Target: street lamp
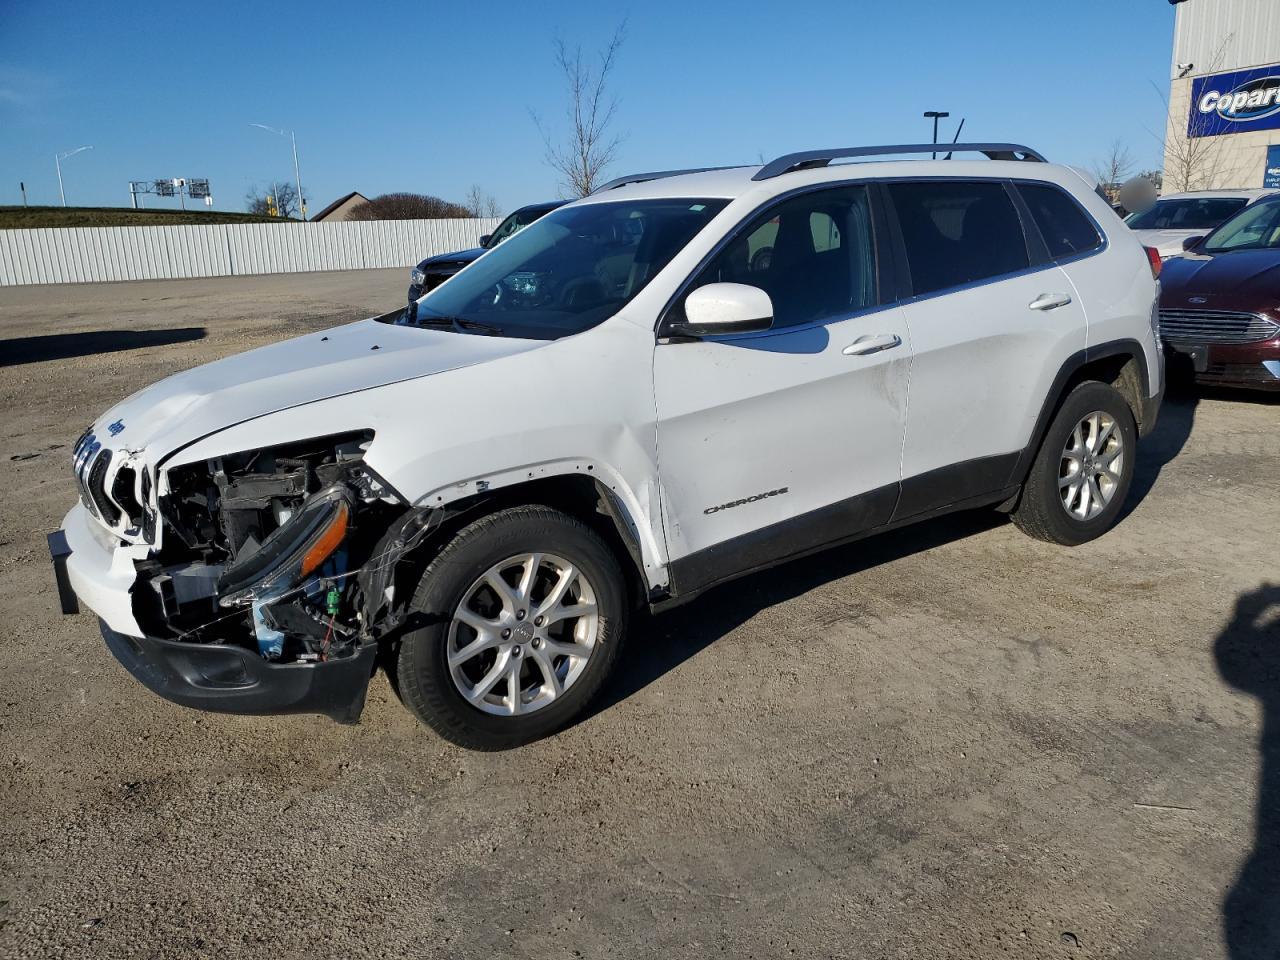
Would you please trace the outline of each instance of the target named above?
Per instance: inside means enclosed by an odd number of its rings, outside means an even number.
[[[288,132],[259,123],[251,123],[250,125],[284,137],[288,137],[291,141],[295,171],[295,182],[298,195],[299,210],[302,219],[306,220],[306,210],[301,186],[296,145],[296,134],[292,131]]]
[[[61,160],[66,159],[80,152],[93,149],[93,146],[82,146],[75,149],[55,154],[55,163],[57,171],[62,207],[67,207],[60,166]]]
[[[926,118],[932,118],[933,122],[933,132],[932,143],[936,145],[938,142],[938,122],[940,118],[945,118],[949,117],[949,112],[939,111],[927,111],[922,115]],[[932,158],[936,160],[936,151],[932,154]]]

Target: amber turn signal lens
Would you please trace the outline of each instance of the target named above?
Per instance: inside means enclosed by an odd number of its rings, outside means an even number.
[[[299,576],[304,578],[312,573],[329,557],[342,541],[347,531],[349,512],[347,503],[339,503],[327,526],[303,556]]]

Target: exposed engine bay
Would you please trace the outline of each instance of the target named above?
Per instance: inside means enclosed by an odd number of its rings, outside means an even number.
[[[251,648],[273,663],[319,662],[350,657],[365,643],[373,642],[394,623],[394,571],[399,559],[421,539],[433,517],[431,511],[413,511],[362,461],[373,437],[371,430],[296,442],[179,466],[168,471],[168,490],[157,499],[163,531],[161,551],[136,564],[140,580],[134,591],[134,609],[139,622],[151,636],[197,643],[222,643]]]

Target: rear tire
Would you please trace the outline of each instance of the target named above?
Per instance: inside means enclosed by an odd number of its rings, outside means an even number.
[[[1120,393],[1105,383],[1090,381],[1079,384],[1067,395],[1047,430],[1012,515],[1013,522],[1029,537],[1073,547],[1101,536],[1116,522],[1132,483],[1137,445],[1137,430],[1133,411]]]
[[[462,529],[434,558],[423,573],[410,608],[410,622],[422,624],[403,636],[395,666],[401,700],[420,720],[448,740],[466,748],[489,751],[515,747],[549,735],[577,718],[599,693],[617,662],[626,632],[628,612],[626,583],[615,555],[595,531],[577,519],[543,506],[525,506],[494,512]]]

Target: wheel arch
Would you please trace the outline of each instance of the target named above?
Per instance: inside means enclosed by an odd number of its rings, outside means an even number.
[[[418,502],[422,508],[443,510],[444,518],[430,539],[437,544],[476,519],[515,506],[536,504],[550,507],[584,522],[606,541],[627,573],[629,597],[638,605],[665,591],[666,564],[652,543],[646,549],[641,508],[632,495],[606,471],[601,471],[592,463],[584,461],[571,464],[545,465],[521,469],[524,478],[503,483],[472,481],[444,490],[435,491]]]
[[[1159,399],[1152,403],[1145,350],[1139,340],[1121,339],[1080,350],[1064,362],[1047,393],[1029,441],[1017,461],[1010,479],[1011,485],[1024,483],[1054,416],[1071,390],[1084,381],[1099,381],[1113,386],[1127,402],[1133,412],[1140,436],[1146,436],[1153,427]]]

